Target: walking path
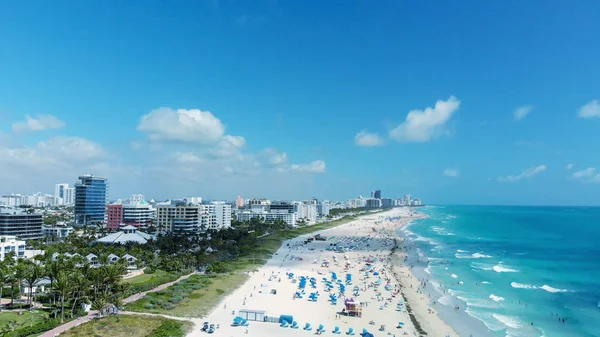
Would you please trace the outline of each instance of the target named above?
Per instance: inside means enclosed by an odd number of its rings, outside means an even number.
[[[94,318],[97,317],[98,311],[89,311],[87,315],[61,325],[40,335],[39,337],[53,337],[58,335],[63,332],[68,330],[81,324],[88,322]],[[150,290],[144,292],[138,293],[124,299],[123,304],[131,303],[145,296],[147,293],[160,291],[176,283],[186,279],[198,272],[195,272],[190,274],[182,276],[176,280],[171,282],[160,285]],[[177,319],[173,317],[168,317],[164,316],[167,318]]]

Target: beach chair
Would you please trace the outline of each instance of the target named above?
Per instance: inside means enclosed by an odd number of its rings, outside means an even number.
[[[293,329],[298,329],[299,327],[297,321],[293,321],[292,325],[289,327]]]
[[[355,332],[353,328],[349,328],[348,331],[347,333],[346,331],[346,335],[351,335],[351,336],[355,335]]]
[[[340,330],[339,326],[335,326],[334,330],[331,332],[334,334],[341,334],[341,330]]]
[[[312,329],[311,325],[310,323],[306,323],[303,329],[303,330],[307,331],[311,331]]]
[[[284,320],[280,325],[280,327],[285,328],[289,327],[289,326],[288,322]]]

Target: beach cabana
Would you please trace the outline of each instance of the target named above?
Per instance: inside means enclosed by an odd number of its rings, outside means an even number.
[[[299,327],[297,321],[293,321],[292,325],[289,327],[293,329],[298,329]]]
[[[321,333],[325,332],[324,325],[322,324],[321,323],[316,331],[317,333]]]
[[[334,330],[331,332],[334,334],[341,334],[341,330],[340,330],[339,326],[335,326]]]
[[[243,318],[239,316],[238,316],[234,318],[232,326],[248,326],[249,324],[246,319]]]
[[[246,320],[251,321],[258,321],[263,322],[265,317],[265,311],[259,310],[240,309],[238,313],[240,317]]]
[[[310,323],[306,323],[303,329],[303,330],[307,331],[311,331],[312,329],[311,325]]]
[[[355,332],[353,328],[349,328],[348,331],[347,333],[346,331],[346,335],[355,335]]]

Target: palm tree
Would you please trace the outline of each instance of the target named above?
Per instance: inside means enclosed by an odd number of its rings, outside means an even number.
[[[70,279],[70,275],[63,271],[57,275],[54,286],[55,291],[59,294],[60,299],[61,303],[61,323],[64,323],[64,305],[65,299],[68,295],[69,291],[71,288]]]
[[[4,261],[0,261],[0,302],[2,298],[4,285],[9,282],[12,272],[10,266]],[[0,312],[2,308],[0,304],[0,305]]]
[[[13,287],[17,286],[19,290],[19,297],[20,299],[21,295],[22,284],[26,276],[27,272],[27,266],[25,262],[26,260],[19,259],[16,264],[14,269],[14,273],[12,279],[13,283]],[[19,300],[19,315],[22,315],[22,302],[23,301]]]
[[[37,285],[38,281],[42,278],[43,274],[43,270],[41,266],[27,260],[24,261],[28,261],[25,263],[25,269],[24,280],[27,285],[29,289],[28,295],[30,310],[31,312],[33,309],[33,300],[32,302],[33,294],[33,287]]]

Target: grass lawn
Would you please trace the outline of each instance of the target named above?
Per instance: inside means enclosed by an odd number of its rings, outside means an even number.
[[[202,317],[208,314],[221,300],[225,296],[243,284],[248,278],[247,272],[259,269],[281,246],[282,241],[302,235],[337,226],[355,220],[357,216],[347,216],[339,220],[282,231],[257,239],[250,251],[234,260],[230,261],[224,261],[228,272],[220,274],[200,275],[195,275],[164,290],[156,293],[150,293],[143,298],[126,306],[126,310],[141,312],[157,313],[185,317]]]
[[[146,283],[150,281],[154,278],[154,279],[158,279],[162,277],[166,277],[170,275],[171,274],[167,272],[162,270],[157,270],[152,274],[143,274],[133,277],[127,279],[123,279],[122,282],[129,283],[133,285],[137,284]]]
[[[18,312],[7,312],[5,311],[0,313],[0,328],[6,326],[9,322],[13,321],[17,321],[16,328],[18,328],[23,325],[28,325],[32,323],[31,317],[33,316],[33,325],[34,325],[40,322],[44,319],[44,313],[39,311],[35,311],[31,312],[24,310],[22,315],[19,315]]]
[[[180,326],[179,331],[175,331],[167,335],[174,337],[181,337],[185,336],[185,332],[189,331],[192,327],[192,323],[188,322],[183,322],[171,320],[160,317],[154,317],[131,315],[120,315],[107,317],[89,322],[73,328],[61,334],[60,337],[149,337],[153,336],[155,331],[165,324],[170,324],[173,326]]]

